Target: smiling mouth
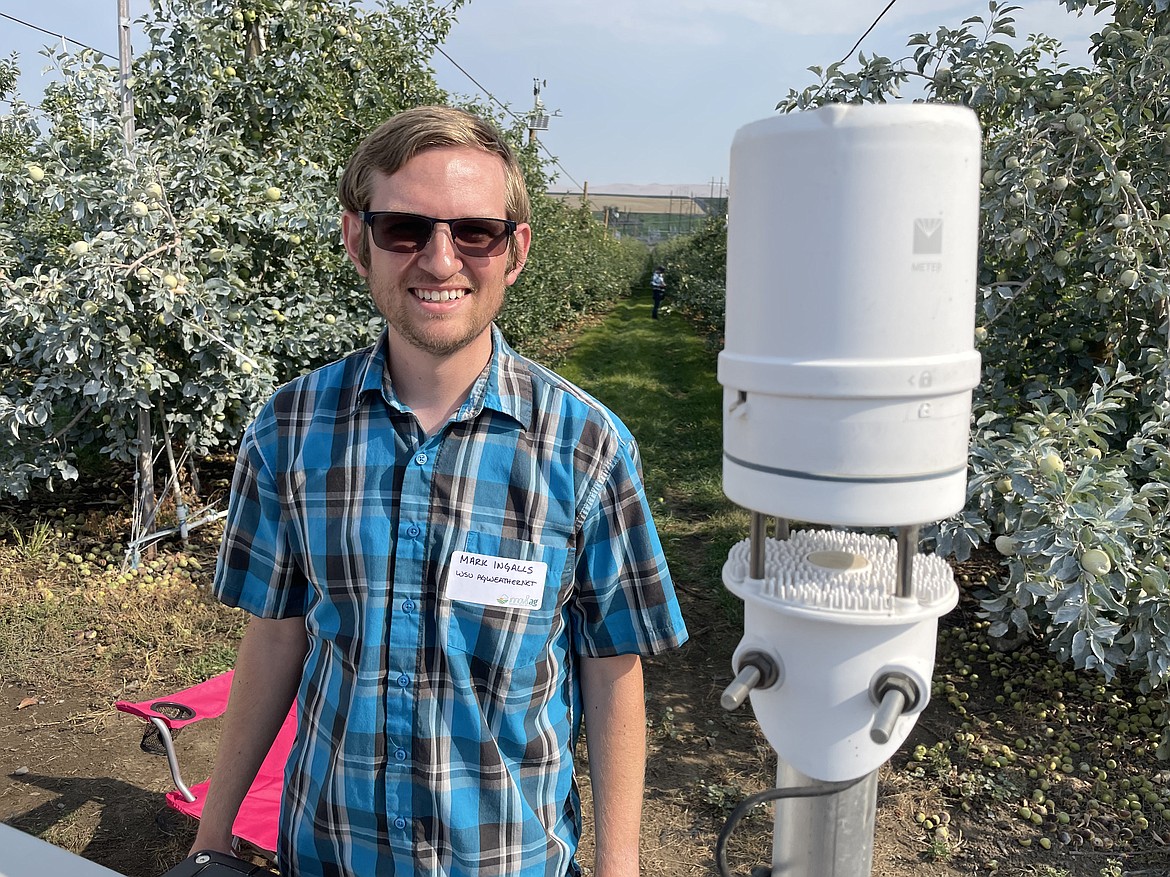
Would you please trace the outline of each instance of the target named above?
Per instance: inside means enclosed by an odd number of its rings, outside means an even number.
[[[443,290],[412,288],[411,291],[416,297],[424,301],[433,302],[444,302],[457,300],[463,298],[468,291],[464,289]]]

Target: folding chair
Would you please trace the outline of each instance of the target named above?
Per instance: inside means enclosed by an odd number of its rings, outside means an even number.
[[[148,753],[166,756],[176,789],[165,795],[167,805],[179,812],[197,819],[201,816],[209,783],[205,781],[188,787],[182,777],[174,744],[174,736],[188,724],[222,715],[226,710],[233,672],[229,671],[171,695],[135,703],[117,701],[116,709],[139,717],[149,723],[143,735],[141,748]],[[233,825],[233,834],[271,857],[277,847],[278,818],[285,766],[296,732],[295,704],[281,727],[248,792]]]

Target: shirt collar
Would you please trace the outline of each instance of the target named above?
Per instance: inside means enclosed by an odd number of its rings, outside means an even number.
[[[464,421],[477,417],[485,408],[514,418],[524,430],[531,428],[533,399],[533,377],[527,360],[516,353],[505,340],[498,327],[493,323],[491,327],[492,354],[488,364],[475,382],[467,399],[453,417],[454,421]],[[374,394],[378,394],[389,408],[402,412],[406,407],[397,399],[388,370],[387,355],[389,347],[388,330],[384,328],[376,342],[367,351],[356,375],[358,390],[355,398],[354,411]]]

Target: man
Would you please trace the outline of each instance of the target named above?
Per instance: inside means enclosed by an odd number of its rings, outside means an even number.
[[[652,318],[657,320],[660,307],[664,299],[667,285],[664,268],[660,266],[653,270],[650,284],[652,289],[653,299],[653,305]]]
[[[571,753],[584,720],[594,798],[597,877],[638,875],[638,839],[645,751],[645,719],[640,657],[680,645],[687,637],[640,480],[636,444],[618,419],[579,389],[513,352],[492,323],[529,253],[528,198],[516,158],[494,129],[462,111],[431,107],[404,112],[381,126],[357,149],[340,181],[343,244],[388,325],[378,343],[281,388],[244,434],[215,584],[218,598],[254,614],[240,647],[229,711],[195,848],[228,849],[233,815],[285,713],[295,698],[300,726],[286,772],[277,864],[286,877],[413,875],[559,877],[580,873],[574,855],[581,827]]]

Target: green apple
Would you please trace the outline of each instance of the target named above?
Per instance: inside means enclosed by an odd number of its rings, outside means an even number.
[[[45,172],[38,164],[29,164],[26,170],[28,178],[35,183],[41,182],[45,176]]]
[[[266,189],[263,196],[270,202],[275,202],[280,200],[282,196],[282,192],[281,189],[275,186],[271,186]]]
[[[1059,250],[1054,253],[1053,260],[1058,267],[1065,267],[1071,263],[1071,254],[1065,250]]]
[[[140,218],[146,217],[149,213],[149,207],[143,201],[134,201],[131,206],[131,211],[134,216]]]
[[[1104,551],[1097,548],[1086,550],[1080,557],[1080,563],[1084,571],[1095,577],[1107,574],[1112,568],[1111,560],[1108,554]]]
[[[74,255],[81,256],[85,255],[90,249],[88,242],[83,240],[72,243],[69,247],[69,249]]]
[[[1051,452],[1041,457],[1038,463],[1038,467],[1041,473],[1049,476],[1064,471],[1064,464],[1061,458],[1056,454]]]

